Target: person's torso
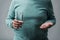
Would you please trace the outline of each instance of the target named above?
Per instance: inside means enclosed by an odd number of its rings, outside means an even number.
[[[42,30],[37,27],[41,27],[38,25],[40,25],[46,21],[47,19],[47,10],[46,12],[48,5],[47,6],[48,1],[46,0],[16,0],[15,5],[15,15],[16,19],[24,21],[24,23],[21,29],[22,30],[23,28],[23,31],[27,34],[25,35],[29,34],[30,38],[32,34],[32,36],[36,34],[33,33],[37,32],[35,33],[38,34],[41,32],[39,30]],[[38,31],[36,30],[37,28],[38,30]],[[18,33],[20,32],[18,31],[17,31]],[[23,15],[23,16],[22,17],[22,15]],[[42,33],[43,33],[43,32],[42,31]]]

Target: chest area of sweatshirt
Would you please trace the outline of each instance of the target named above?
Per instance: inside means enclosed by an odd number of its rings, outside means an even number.
[[[17,2],[16,0],[15,7],[14,5],[15,9],[22,11],[25,10],[23,11],[28,10],[35,10],[36,11],[37,10],[38,11],[43,8],[47,8],[48,4],[47,6],[48,1],[40,0],[18,0]]]
[[[25,17],[34,17],[32,18],[42,17],[46,16],[46,10],[45,12],[46,6],[45,4],[48,2],[44,1],[36,0],[35,1],[29,0],[20,0],[20,2],[19,0],[17,4],[15,4],[15,14],[18,14],[18,16],[22,16],[23,15]]]

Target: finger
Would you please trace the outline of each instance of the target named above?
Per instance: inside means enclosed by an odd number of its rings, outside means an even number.
[[[17,26],[13,24],[13,28],[16,29],[17,29]]]
[[[18,21],[21,22],[23,23],[23,21]]]
[[[14,19],[16,20],[13,21],[18,23],[18,20]]]
[[[46,28],[46,25],[43,25],[39,28],[44,29]]]
[[[13,21],[13,24],[21,24],[19,22]]]
[[[18,25],[13,25],[16,27],[18,27]]]
[[[17,27],[21,27],[23,25],[19,23],[13,23],[13,26]]]
[[[16,22],[15,20],[14,24],[21,25],[23,24],[23,21],[20,21]]]
[[[19,23],[13,22],[15,23],[12,24],[19,25],[21,24]]]
[[[54,24],[51,22],[46,22],[47,24],[52,25]]]
[[[45,27],[43,26],[39,27],[42,29]]]
[[[53,25],[53,23],[48,24],[51,25]]]
[[[23,21],[17,21],[21,24],[23,24]]]

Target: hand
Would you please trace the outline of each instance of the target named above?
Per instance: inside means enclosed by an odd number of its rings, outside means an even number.
[[[13,23],[13,28],[17,29],[21,26],[22,26],[23,21],[20,21],[15,19],[14,21],[13,19],[12,25]]]
[[[48,27],[53,25],[53,23],[51,22],[47,22],[43,23],[40,27],[42,29],[47,29]]]

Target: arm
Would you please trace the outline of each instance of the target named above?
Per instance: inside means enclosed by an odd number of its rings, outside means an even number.
[[[48,8],[47,13],[47,21],[40,26],[41,29],[44,29],[52,27],[54,24],[55,26],[56,20],[56,19],[54,15],[53,9],[52,5],[51,0],[48,2],[48,5],[47,10]]]
[[[9,8],[7,18],[6,17],[6,22],[7,26],[12,28],[12,21],[13,21],[15,17],[14,6],[14,0],[12,0],[11,4]]]
[[[47,18],[48,21],[46,22],[52,22],[54,26],[55,22],[56,24],[56,19],[54,15],[53,8],[51,1],[51,0],[48,2],[48,11],[47,16],[48,14],[48,20]]]

